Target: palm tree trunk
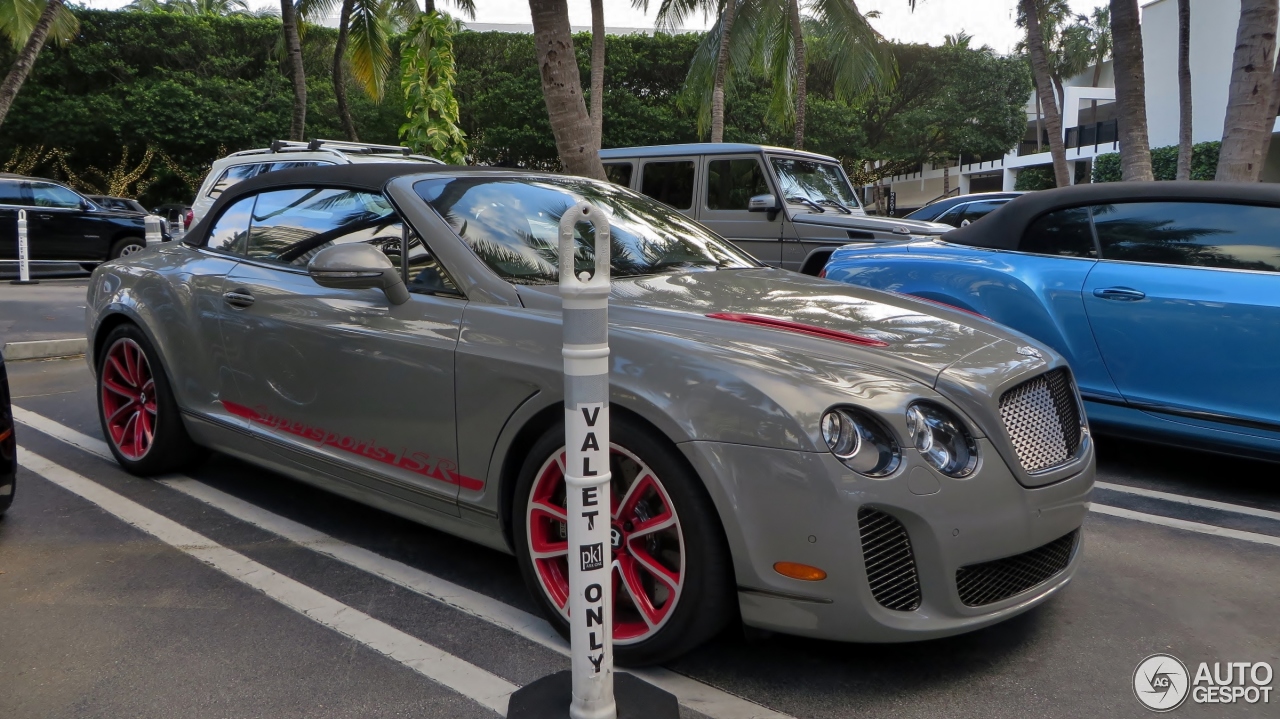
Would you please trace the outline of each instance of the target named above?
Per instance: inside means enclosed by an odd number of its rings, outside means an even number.
[[[603,0],[591,0],[592,37],[590,79],[591,97],[590,113],[596,149],[599,150],[602,146],[604,79],[606,48],[605,28],[603,14]]]
[[[1278,9],[1277,0],[1242,0],[1228,99],[1220,156],[1215,178],[1219,181],[1253,182],[1258,180],[1265,157],[1261,156],[1264,134],[1269,136],[1274,119],[1270,124],[1263,122],[1273,107],[1270,98],[1275,55]]]
[[[290,131],[290,139],[299,141],[304,140],[307,99],[305,77],[296,10],[293,0],[280,0],[283,29],[294,95],[294,100]]]
[[[723,143],[725,102],[725,87],[729,62],[729,50],[731,34],[736,14],[737,0],[726,0],[721,20],[721,35],[713,86],[711,113],[711,143]]]
[[[539,69],[545,101],[560,160],[568,173],[604,180],[605,174],[594,140],[594,133],[581,90],[581,79],[574,50],[566,0],[529,0],[533,24]]]
[[[1041,152],[1043,143],[1042,140],[1044,134],[1043,129],[1043,113],[1038,88],[1035,96],[1036,108],[1036,150],[1037,154]]]
[[[789,8],[795,55],[796,89],[796,106],[795,131],[793,147],[798,150],[803,149],[805,136],[805,120],[807,101],[807,80],[806,51],[800,14],[797,0],[789,0]]]
[[[1178,73],[1179,95],[1179,146],[1175,179],[1180,180],[1189,180],[1191,173],[1193,131],[1192,118],[1192,89],[1189,62],[1190,30],[1190,0],[1178,0]]]
[[[348,140],[356,142],[358,137],[347,103],[346,87],[344,67],[346,60],[346,52],[348,41],[350,20],[354,4],[353,0],[343,0],[340,12],[338,34],[335,45],[332,74],[337,108],[337,112]]]
[[[1110,7],[1112,26],[1118,133],[1123,181],[1153,181],[1149,144],[1145,97],[1145,77],[1137,0],[1110,0]]]
[[[1277,64],[1272,76],[1271,93],[1271,106],[1273,111],[1271,115],[1264,119],[1264,131],[1262,148],[1260,154],[1263,160],[1264,166],[1269,153],[1272,141],[1275,117],[1280,114],[1280,107],[1276,107],[1280,102],[1280,63]]]
[[[9,72],[0,86],[0,125],[2,125],[20,89],[30,72],[42,48],[55,17],[63,4],[62,0],[48,0],[47,4]]]
[[[1056,187],[1070,186],[1070,175],[1066,160],[1062,129],[1062,117],[1058,109],[1037,12],[1037,3],[1033,0],[1018,0],[1026,18],[1027,28],[1028,49],[1031,59],[1038,96],[1043,107],[1047,127],[1055,177]]]
[[[435,0],[425,0],[424,7],[424,14],[428,14],[436,11],[436,7]]]
[[[1095,65],[1092,83],[1092,87],[1097,88],[1099,84],[1102,68],[1102,60],[1099,60]],[[1091,100],[1091,117],[1090,124],[1096,125],[1097,121],[1097,100]]]

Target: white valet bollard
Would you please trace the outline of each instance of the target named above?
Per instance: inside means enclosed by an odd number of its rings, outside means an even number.
[[[144,217],[145,233],[145,245],[150,246],[163,243],[162,224],[162,218],[156,215],[148,215]]]
[[[569,209],[559,222],[560,287],[563,306],[563,347],[566,444],[566,501],[569,555],[570,671],[549,675],[514,692],[509,702],[507,719],[678,719],[678,705],[674,696],[628,674],[617,674],[616,695],[612,647],[612,571],[610,478],[608,301],[610,290],[610,234],[608,218],[602,209],[584,201]],[[574,230],[582,222],[595,227],[595,273],[574,274]]]
[[[10,281],[10,284],[19,285],[38,284],[40,281],[30,279],[30,258],[27,215],[26,210],[19,210],[17,220],[17,230],[19,273],[19,279]]]

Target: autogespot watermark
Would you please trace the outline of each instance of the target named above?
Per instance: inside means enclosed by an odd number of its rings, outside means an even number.
[[[1193,676],[1180,659],[1168,654],[1153,654],[1139,663],[1133,674],[1133,688],[1135,696],[1147,708],[1156,712],[1167,712],[1176,709],[1190,698],[1193,703],[1206,704],[1270,704],[1274,672],[1270,664],[1261,662],[1200,662]]]

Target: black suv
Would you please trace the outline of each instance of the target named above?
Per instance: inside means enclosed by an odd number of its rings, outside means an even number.
[[[0,260],[16,260],[18,256],[18,240],[17,225],[19,210],[26,210],[30,259],[34,261],[62,261],[92,265],[139,251],[146,246],[146,214],[105,208],[64,186],[50,180],[0,173]],[[168,241],[170,237],[162,222],[161,231],[163,240]]]

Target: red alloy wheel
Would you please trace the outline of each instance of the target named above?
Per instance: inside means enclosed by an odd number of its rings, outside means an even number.
[[[107,351],[101,374],[100,385],[102,409],[109,438],[121,455],[130,460],[137,461],[145,457],[151,448],[154,440],[157,409],[154,379],[143,349],[133,339],[123,338],[114,343]]]
[[[624,645],[645,641],[664,626],[680,599],[685,577],[685,557],[683,535],[673,503],[657,475],[635,455],[614,443],[611,447],[611,495],[612,581],[614,612],[614,642]],[[563,449],[545,462],[535,476],[527,510],[527,538],[530,554],[543,591],[564,617],[568,617],[568,552],[564,472],[565,455]]]

